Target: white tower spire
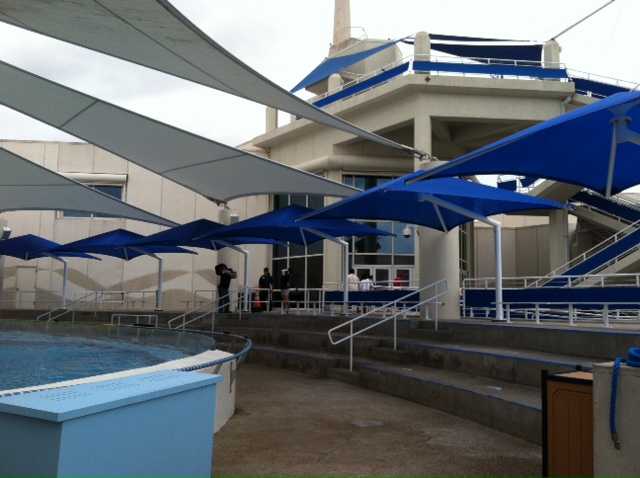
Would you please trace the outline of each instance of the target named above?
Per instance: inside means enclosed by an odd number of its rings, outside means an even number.
[[[335,0],[334,15],[334,21],[333,42],[330,51],[330,55],[344,48],[345,44],[351,39],[351,25],[350,4],[350,0]]]

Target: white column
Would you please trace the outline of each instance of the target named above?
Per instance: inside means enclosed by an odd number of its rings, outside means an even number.
[[[416,34],[414,40],[414,54],[416,60],[426,61],[430,60],[431,46],[430,38],[427,32],[421,31]]]
[[[265,131],[268,132],[272,131],[278,128],[278,110],[271,107],[266,107],[266,118]]]
[[[447,295],[441,299],[445,304],[439,308],[439,319],[460,319],[459,296],[459,240],[457,228],[447,233],[424,227],[418,227],[416,264],[418,265],[419,285],[423,287],[445,278],[448,280],[449,291]],[[414,148],[431,154],[431,120],[428,113],[427,96],[422,96],[419,101],[421,101],[421,107],[415,118],[414,141]],[[431,169],[442,164],[442,161],[428,161],[420,162],[416,160],[415,169]],[[433,306],[429,312],[429,317],[435,317]],[[421,319],[426,318],[426,310],[421,310]]]
[[[237,274],[237,278],[232,280],[230,287],[231,290],[238,290],[247,285],[247,281],[248,279],[242,271],[244,270],[244,263],[241,267],[240,263],[242,254],[229,247],[226,247],[217,252],[217,263],[225,263],[229,268],[234,270]],[[222,224],[229,225],[237,222],[240,218],[238,212],[232,209],[224,208],[219,211],[219,217],[218,221]],[[217,287],[219,277],[215,276],[215,287]],[[230,298],[235,299],[234,295],[232,293]],[[233,305],[234,300],[231,300],[231,305]],[[215,267],[216,264],[212,264],[211,267]]]
[[[560,55],[561,47],[555,39],[547,41],[543,47],[543,63],[545,68],[560,68]]]

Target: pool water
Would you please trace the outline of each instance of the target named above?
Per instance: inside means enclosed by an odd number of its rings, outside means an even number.
[[[102,340],[75,336],[55,335],[18,331],[0,331],[0,390],[7,390],[93,376],[154,365],[168,361],[187,357],[188,354],[170,347],[154,346],[108,340]]]

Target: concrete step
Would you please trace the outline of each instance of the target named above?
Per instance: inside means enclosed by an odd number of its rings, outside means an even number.
[[[541,389],[447,370],[441,370],[414,364],[401,364],[361,357],[354,358],[353,371],[349,371],[349,359],[336,354],[258,345],[248,355],[248,362],[331,378],[399,397],[448,413],[475,421],[537,444],[541,443]]]
[[[474,344],[428,342],[422,341],[404,344],[407,362],[439,369],[461,372],[528,386],[541,387],[541,376],[542,370],[546,370],[550,373],[558,373],[574,370],[578,367],[585,369],[592,369],[594,358],[564,355],[501,347],[486,346]]]
[[[360,361],[369,358],[397,363],[411,363],[441,369],[466,373],[524,385],[541,387],[541,370],[546,370],[551,373],[564,372],[575,369],[578,364],[586,369],[591,368],[594,358],[545,353],[511,348],[459,343],[445,343],[439,340],[412,340],[404,338],[397,339],[397,346],[394,350],[392,338],[385,336],[362,336],[354,338],[354,354]],[[346,356],[350,353],[348,340],[335,346],[330,343],[326,333],[318,331],[283,330],[243,327],[225,327],[225,331],[247,336],[257,345],[305,350],[311,353],[336,354]]]
[[[359,368],[359,385],[374,390],[399,397],[467,419],[537,444],[542,443],[542,398],[540,389],[462,373],[436,369],[415,365],[402,365],[386,363],[364,363]]]

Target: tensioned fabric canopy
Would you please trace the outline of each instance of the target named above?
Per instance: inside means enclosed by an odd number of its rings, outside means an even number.
[[[288,241],[306,245],[325,239],[329,236],[334,238],[349,236],[380,235],[393,235],[392,233],[354,222],[343,219],[317,219],[301,221],[295,221],[300,217],[313,211],[312,209],[296,205],[292,205],[262,214],[205,234],[204,237],[211,239],[237,236],[270,238],[283,241]]]
[[[384,44],[380,46],[356,53],[327,58],[294,87],[291,91],[293,93],[312,85],[328,77],[333,74],[369,57],[390,47],[396,44],[397,41]]]
[[[412,182],[423,175],[425,171],[416,171],[325,207],[301,216],[301,220],[345,218],[367,220],[394,220],[419,225],[446,232],[479,216],[485,217],[502,213],[542,209],[565,208],[567,206],[558,203],[455,178],[434,179]]]
[[[167,245],[184,246],[216,250],[231,246],[249,244],[282,244],[281,242],[268,238],[246,237],[226,237],[225,239],[203,238],[206,234],[224,229],[226,226],[217,222],[205,219],[199,219],[150,235],[146,236],[132,243],[132,245],[148,246],[151,245]]]
[[[480,59],[503,59],[516,60],[521,63],[524,62],[540,62],[542,58],[542,54],[543,44],[528,41],[456,36],[452,35],[432,34],[430,37],[432,41],[432,49],[461,57]]]
[[[30,260],[40,258],[48,257],[63,263],[62,307],[66,308],[68,265],[67,261],[61,257],[70,257],[100,260],[99,258],[80,252],[64,252],[54,253],[50,250],[60,245],[58,243],[30,234],[20,236],[0,241],[0,255],[15,257],[24,260]]]
[[[492,174],[510,174],[549,179],[588,188],[606,196],[618,193],[640,183],[640,91],[613,94],[614,95],[531,127],[419,175],[414,180],[452,176]]]
[[[0,104],[4,105],[100,147],[186,187],[218,203],[223,203],[237,197],[266,194],[304,194],[341,197],[351,196],[359,190],[225,145],[145,117],[42,78],[0,61],[0,76],[2,83],[0,90]]]
[[[95,213],[138,220],[172,227],[176,223],[128,204],[96,190],[87,187],[17,155],[0,147],[0,211],[27,210],[71,210]]]
[[[195,252],[186,249],[171,245],[161,245],[137,246],[132,244],[145,236],[123,229],[117,229],[66,244],[55,247],[49,250],[54,254],[76,252],[80,252],[106,255],[122,259],[127,261],[143,255],[148,255],[152,256],[158,253],[180,253],[195,254]]]
[[[40,237],[32,234],[27,234],[0,241],[0,256],[9,256],[24,260],[29,260],[47,257],[73,257],[100,260],[100,259],[85,253],[73,251],[55,253],[50,250],[61,245],[60,244]]]
[[[54,2],[47,0],[0,0],[0,21],[145,66],[305,118],[414,155],[414,149],[394,142],[345,121],[321,110],[281,88],[239,60],[210,38],[183,15],[168,0],[137,0],[133,2],[118,0],[58,0]]]

